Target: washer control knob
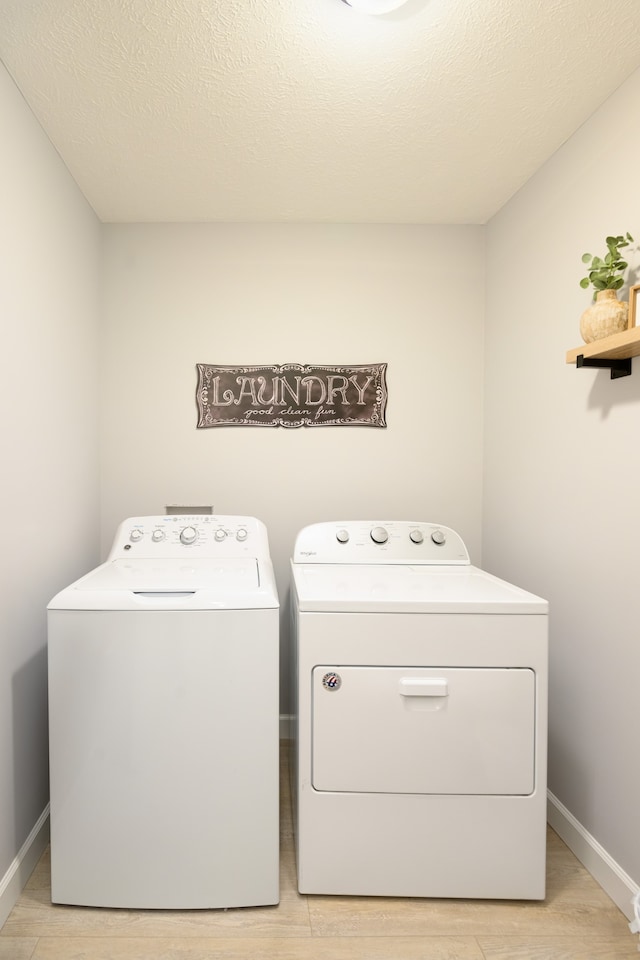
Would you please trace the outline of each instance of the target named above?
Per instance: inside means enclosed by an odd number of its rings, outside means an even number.
[[[226,537],[226,531],[221,528],[217,528],[214,535],[215,540],[219,542],[223,541]]]
[[[444,532],[440,530],[435,530],[431,535],[431,540],[437,545],[441,545],[445,543],[446,538]]]
[[[372,529],[370,534],[371,538],[375,543],[382,544],[386,543],[388,539],[388,532],[384,527],[378,526]]]
[[[143,531],[139,529],[133,529],[130,534],[130,541],[135,543],[140,541],[143,537]]]
[[[188,527],[183,528],[180,534],[180,539],[182,543],[186,544],[190,544],[194,543],[197,537],[197,531],[195,527],[191,526],[186,526]]]
[[[239,528],[236,533],[236,539],[242,542],[246,540],[248,536],[248,531],[243,528]]]
[[[424,539],[423,534],[419,529],[415,529],[410,532],[409,536],[411,541],[416,544],[421,544]]]
[[[339,543],[344,544],[349,541],[349,532],[345,529],[341,529],[336,532],[336,538]]]
[[[159,542],[163,540],[165,535],[164,531],[161,529],[155,529],[152,533],[152,540],[155,542]]]

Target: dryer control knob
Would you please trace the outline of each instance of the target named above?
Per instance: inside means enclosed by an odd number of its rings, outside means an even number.
[[[139,529],[133,529],[130,534],[130,542],[136,542],[140,541],[143,537],[143,531]]]
[[[241,542],[246,540],[248,536],[248,531],[244,528],[239,528],[236,533],[236,539]]]
[[[190,544],[196,541],[197,535],[197,530],[192,526],[188,526],[183,528],[180,534],[180,539],[182,543],[186,544]]]
[[[409,535],[411,541],[416,544],[421,544],[424,539],[422,532],[419,530],[412,530]]]
[[[440,530],[435,530],[431,536],[432,541],[437,545],[441,545],[445,543],[446,538],[444,532]]]
[[[223,541],[226,537],[226,531],[221,528],[217,528],[214,535],[215,540],[219,542]]]
[[[371,538],[375,543],[382,544],[386,543],[388,539],[388,533],[384,527],[379,526],[373,528],[370,534]]]
[[[152,540],[155,542],[159,542],[163,540],[165,535],[163,529],[155,529],[152,533]]]
[[[338,542],[343,544],[349,542],[349,532],[345,529],[341,529],[336,532],[336,538]]]

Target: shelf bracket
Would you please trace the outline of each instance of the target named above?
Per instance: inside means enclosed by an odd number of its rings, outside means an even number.
[[[621,358],[586,358],[582,355],[578,355],[576,359],[576,368],[585,367],[608,368],[611,370],[611,379],[616,379],[622,377],[628,376],[632,373],[631,362],[631,358],[619,359]]]

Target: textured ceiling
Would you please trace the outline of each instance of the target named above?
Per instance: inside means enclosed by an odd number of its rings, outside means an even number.
[[[484,223],[640,64],[640,0],[443,0],[409,0],[398,12],[369,17],[336,0],[0,0],[0,57],[99,217],[105,221],[279,221],[435,223]]]

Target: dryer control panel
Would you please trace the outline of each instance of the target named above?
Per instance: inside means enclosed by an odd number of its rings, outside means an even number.
[[[375,521],[342,521],[319,523],[303,528],[297,536],[293,559],[293,563],[419,564],[470,564],[469,554],[461,537],[452,529],[444,525],[426,522],[394,521]]]
[[[266,528],[263,523],[255,518],[242,516],[182,515],[160,515],[128,518],[120,524],[109,555],[108,561],[123,557],[172,558],[187,556],[205,558],[254,557],[269,559],[269,548]]]

